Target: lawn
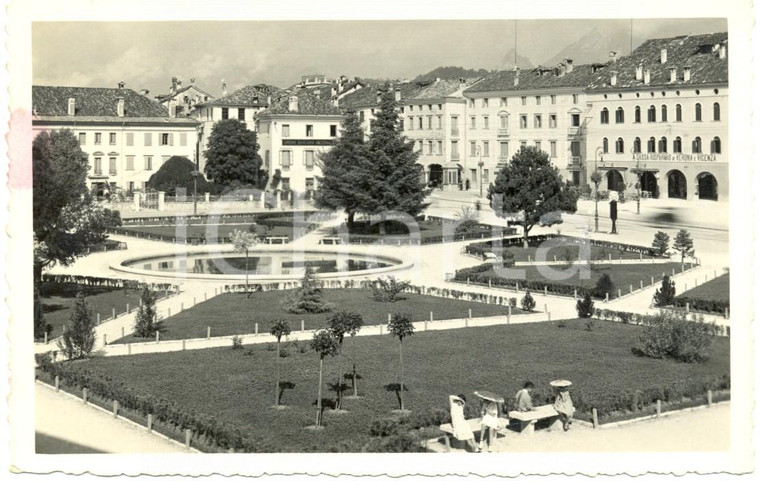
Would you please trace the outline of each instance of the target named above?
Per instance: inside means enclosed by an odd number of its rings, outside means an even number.
[[[367,221],[356,221],[348,230],[349,235],[352,242],[371,242],[377,240],[393,241],[397,240],[408,241],[410,234],[409,227],[400,221],[388,220],[383,223],[385,227],[385,234],[380,233],[381,222],[371,224]],[[419,228],[419,236],[422,243],[433,242],[439,242],[444,234],[444,222],[437,220],[426,220],[424,221],[415,221],[415,225]],[[493,235],[491,226],[479,224],[466,232],[467,238],[489,237]],[[454,228],[445,229],[446,234],[461,238],[463,233],[454,233]],[[339,235],[339,229],[333,229],[332,235]],[[503,232],[501,227],[499,233]]]
[[[346,341],[343,367],[346,373],[355,343],[360,395],[360,399],[344,399],[345,413],[325,412],[325,430],[314,432],[303,429],[314,422],[319,362],[317,355],[302,342],[303,352],[289,345],[287,357],[281,358],[282,382],[290,383],[281,398],[287,409],[272,409],[275,355],[271,344],[242,349],[222,348],[120,357],[101,357],[65,364],[64,368],[104,378],[109,377],[141,393],[162,398],[220,421],[232,423],[244,433],[257,441],[257,449],[263,451],[329,451],[338,445],[361,446],[369,439],[368,431],[373,420],[391,417],[398,405],[395,392],[384,387],[398,381],[399,341],[389,335],[352,338]],[[565,328],[559,328],[556,322],[508,325],[416,333],[404,340],[405,392],[405,406],[419,422],[448,411],[448,394],[467,394],[468,405],[475,404],[474,390],[489,390],[504,396],[510,405],[515,394],[528,379],[535,383],[541,396],[548,394],[548,383],[555,379],[570,379],[573,383],[571,393],[578,409],[576,417],[588,419],[591,406],[598,406],[601,418],[606,421],[611,400],[639,390],[686,384],[705,386],[705,380],[729,376],[729,339],[716,338],[710,360],[699,365],[635,356],[632,351],[642,327],[596,320],[596,329],[589,331],[584,328],[585,320],[570,320]],[[338,358],[326,358],[325,363],[325,384],[334,383],[338,374]],[[324,395],[334,399],[333,391]]]
[[[62,334],[62,326],[69,323],[71,314],[75,305],[77,289],[81,288],[85,290],[87,302],[95,319],[99,312],[101,320],[112,317],[112,309],[116,309],[116,315],[124,313],[128,303],[131,310],[138,305],[140,297],[140,290],[97,286],[90,286],[67,283],[51,283],[43,282],[42,291],[43,295],[41,299],[44,320],[54,327],[49,338],[54,338]],[[163,291],[158,295],[163,296]]]
[[[638,264],[602,264],[592,265],[589,279],[580,279],[582,272],[576,272],[567,279],[550,279],[538,269],[550,268],[562,274],[569,268],[565,265],[543,266],[520,266],[512,268],[524,271],[525,275],[524,280],[519,280],[520,284],[524,286],[526,282],[544,283],[556,286],[567,286],[581,290],[595,287],[597,280],[605,273],[609,275],[616,287],[624,294],[628,294],[631,284],[635,290],[640,287],[640,281],[644,281],[644,286],[650,285],[653,276],[655,284],[662,279],[663,273],[671,276],[673,268],[677,274],[681,272],[681,263],[662,263],[654,264],[645,262]],[[490,278],[494,286],[501,284],[506,288],[513,288],[518,280],[504,278],[485,264],[477,267],[457,271],[457,281],[466,281],[467,277],[471,277],[471,282],[487,283]],[[572,295],[572,291],[568,289],[567,293]],[[548,291],[553,292],[551,286]]]
[[[638,259],[651,259],[651,256],[644,254],[641,257],[638,253],[622,251],[608,247],[590,246],[590,258],[593,260],[607,260],[611,257],[614,260],[627,259],[625,260]],[[578,260],[580,249],[580,245],[564,245],[549,249],[546,255],[546,261]],[[507,256],[506,252],[512,253],[515,262],[519,262],[536,261],[536,252],[539,247],[532,247],[524,248],[520,246],[512,246],[504,249],[502,256]]]
[[[254,324],[258,322],[260,332],[268,332],[273,319],[284,319],[288,321],[292,330],[300,330],[300,321],[304,320],[306,330],[327,327],[326,319],[329,313],[313,314],[292,314],[282,308],[280,303],[293,294],[293,290],[279,291],[253,292],[248,299],[244,293],[223,294],[212,298],[165,320],[161,338],[167,340],[206,337],[208,325],[212,327],[212,336],[225,336],[237,334],[249,334],[254,332]],[[365,325],[386,324],[388,313],[403,312],[410,313],[415,321],[429,320],[430,311],[434,312],[434,320],[464,318],[468,316],[468,309],[472,309],[472,317],[506,315],[507,307],[490,304],[407,293],[402,294],[403,299],[392,303],[377,302],[372,297],[372,291],[368,289],[324,289],[325,299],[336,306],[334,310],[345,310],[362,314]],[[144,342],[145,339],[128,336],[116,342]],[[517,315],[521,310],[513,308],[512,312]]]
[[[677,297],[681,298],[685,297],[693,299],[709,301],[730,302],[730,274],[724,274],[697,287],[684,292]],[[678,284],[676,281],[676,288],[678,289]]]

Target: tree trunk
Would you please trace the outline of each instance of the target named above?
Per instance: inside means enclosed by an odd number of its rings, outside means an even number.
[[[354,397],[358,397],[357,389],[357,385],[356,362],[356,350],[355,339],[352,339],[352,343],[353,357],[352,362],[353,360],[353,379],[352,383],[353,387],[353,395]]]
[[[381,215],[380,219],[379,230],[379,234],[383,236],[386,234],[385,223],[385,214],[384,211]]]
[[[343,382],[342,363],[342,340],[339,344],[338,359],[338,371],[339,375],[338,382],[338,389],[337,404],[336,409],[340,410],[342,407],[342,386]]]
[[[247,248],[245,252],[246,254],[246,260],[245,264],[246,276],[246,292],[247,298],[250,298],[249,281],[249,272],[248,268],[249,266],[248,259],[249,261],[248,255],[248,251]]]
[[[278,338],[277,347],[276,372],[275,396],[275,407],[279,406],[279,392],[280,386],[279,388],[280,374],[280,341]]]
[[[523,242],[523,246],[526,250],[529,246],[528,239],[530,228],[527,224],[524,224],[523,227],[524,231]]]
[[[348,227],[352,227],[354,223],[355,213],[355,211],[351,210],[352,211],[348,211],[348,216],[347,221]]]
[[[316,426],[321,426],[322,414],[322,405],[321,398],[322,384],[322,380],[323,358],[320,358],[319,379],[318,395],[317,404],[317,409],[318,409],[316,421]]]
[[[404,385],[404,378],[403,355],[403,343],[404,342],[400,341],[400,363],[401,367],[400,386],[399,392],[400,404],[400,408],[402,412],[404,409],[403,395]]]

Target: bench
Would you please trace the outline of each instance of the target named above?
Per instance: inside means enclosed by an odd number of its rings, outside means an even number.
[[[510,411],[508,414],[508,418],[519,421],[519,433],[527,435],[534,433],[535,425],[538,420],[554,418],[549,429],[552,430],[556,429],[557,425],[561,423],[559,419],[559,415],[552,405],[536,406],[534,410],[525,412],[515,411]]]
[[[453,438],[454,431],[451,423],[447,423],[439,426],[439,429],[445,433],[444,440],[447,452],[451,450],[450,438]],[[481,418],[473,418],[466,420],[470,430],[474,433],[481,431]],[[497,434],[506,432],[508,421],[507,419],[499,418],[500,426],[501,427],[496,430]]]

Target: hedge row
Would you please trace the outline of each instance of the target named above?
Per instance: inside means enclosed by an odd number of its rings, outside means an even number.
[[[530,291],[542,293],[545,291],[550,294],[565,296],[585,296],[586,292],[599,299],[604,298],[595,295],[595,289],[582,287],[566,284],[554,283],[538,280],[530,280],[532,281],[508,279],[501,277],[487,275],[483,273],[489,271],[493,268],[493,264],[488,263],[474,267],[457,270],[454,277],[454,282],[467,282],[482,285],[489,285],[490,279],[490,286],[513,289],[517,286],[519,291]],[[611,293],[610,299],[616,298],[617,294]]]
[[[166,224],[175,224],[179,222],[186,222],[189,220],[197,220],[201,219],[210,220],[249,218],[253,217],[256,222],[258,222],[269,219],[281,218],[287,216],[295,217],[296,212],[303,215],[305,219],[312,217],[316,220],[328,220],[333,218],[335,214],[316,211],[289,211],[285,212],[238,213],[227,213],[219,215],[209,214],[185,215],[178,215],[158,216],[123,219],[123,225],[142,225],[148,223],[160,222]]]
[[[169,290],[179,292],[179,286],[168,283],[152,283],[148,284],[133,280],[88,276],[61,274],[46,274],[42,274],[42,282],[77,284],[89,286],[131,289],[140,289],[145,285],[149,286],[152,290]]]
[[[717,313],[721,315],[725,313],[726,309],[730,309],[730,301],[725,301],[701,299],[697,299],[686,296],[680,296],[675,298],[675,306],[681,308],[685,308],[687,303],[689,304],[689,309],[691,310],[709,313]]]
[[[599,319],[627,324],[643,325],[644,326],[649,325],[655,316],[653,315],[634,313],[629,312],[595,308],[593,316]],[[730,336],[730,326],[725,326],[715,325],[715,329],[719,335]],[[692,320],[696,321],[698,317],[697,313],[692,315]]]
[[[562,241],[566,244],[588,244],[592,246],[611,249],[623,252],[636,253],[653,257],[659,257],[654,250],[650,247],[597,240],[580,237],[552,234],[529,236],[527,244],[531,247],[538,247],[544,242],[551,239],[557,239]],[[493,248],[492,241],[481,243],[476,243],[468,245],[465,249],[467,253],[481,256],[485,253],[492,252]],[[501,240],[503,249],[509,247],[523,246],[523,237],[517,238],[505,238]]]

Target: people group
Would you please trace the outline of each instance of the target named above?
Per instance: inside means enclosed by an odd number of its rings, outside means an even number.
[[[480,452],[486,447],[490,453],[493,448],[493,442],[496,436],[496,431],[500,429],[502,425],[499,417],[500,411],[500,402],[491,399],[480,397],[480,412],[481,418],[479,443],[475,444],[475,437],[472,429],[465,418],[465,408],[467,400],[464,394],[449,396],[453,433],[455,438],[466,443],[468,449],[473,452]],[[553,407],[557,412],[564,431],[569,431],[575,409],[569,391],[570,381],[553,381],[551,384],[555,391]],[[535,389],[534,382],[527,381],[515,395],[514,410],[521,412],[528,412],[536,409],[533,404],[532,395]]]

